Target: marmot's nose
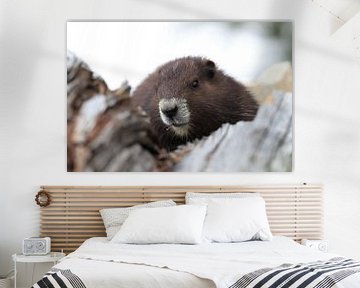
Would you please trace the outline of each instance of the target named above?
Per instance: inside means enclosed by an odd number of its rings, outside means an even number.
[[[174,108],[168,109],[161,109],[161,112],[169,118],[171,119],[177,114],[178,108],[177,106],[172,107]]]

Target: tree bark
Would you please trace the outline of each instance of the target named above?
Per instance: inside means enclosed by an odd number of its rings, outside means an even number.
[[[68,52],[67,63],[67,85],[68,117],[67,121],[68,137],[67,141],[68,155],[68,171],[86,171],[90,172],[109,171],[152,171],[157,169],[157,157],[161,151],[153,134],[149,122],[149,118],[142,111],[132,108],[129,94],[130,86],[124,82],[119,89],[113,91],[109,89],[105,82],[101,77],[94,74],[87,65],[73,54]]]

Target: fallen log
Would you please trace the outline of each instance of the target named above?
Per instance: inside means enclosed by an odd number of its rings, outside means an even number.
[[[160,149],[152,132],[147,115],[141,111],[131,108],[131,100],[129,95],[130,87],[127,83],[123,83],[120,88],[113,91],[109,89],[104,80],[99,76],[93,73],[87,65],[73,54],[68,52],[67,62],[68,88],[67,98],[68,104],[67,135],[68,171],[78,172],[83,171],[91,172],[136,171],[153,171],[157,166],[156,155],[160,154]]]

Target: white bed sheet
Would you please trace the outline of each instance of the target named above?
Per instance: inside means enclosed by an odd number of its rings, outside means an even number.
[[[137,265],[133,264],[99,261],[85,259],[69,258],[56,265],[56,268],[65,269],[69,269],[81,279],[87,288],[113,288],[117,287],[122,288],[171,288],[186,288],[190,287],[199,288],[214,288],[215,286],[212,281],[200,278],[185,272],[179,272],[168,269],[161,268],[144,265]]]
[[[312,250],[297,243],[286,237],[274,237],[273,241],[254,241],[239,243],[206,243],[198,245],[177,245],[169,244],[147,245],[114,244],[109,242],[104,238],[92,238],[86,241],[73,253],[65,258],[55,267],[61,269],[69,269],[81,278],[87,288],[98,287],[139,287],[143,288],[184,287],[218,287],[222,288],[231,286],[235,280],[243,275],[265,267],[275,267],[285,263],[304,263],[322,260],[327,260],[339,255],[335,255]],[[355,288],[360,287],[360,272],[341,281],[336,287],[348,287]]]

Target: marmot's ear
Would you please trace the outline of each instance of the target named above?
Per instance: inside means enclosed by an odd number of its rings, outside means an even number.
[[[206,66],[210,68],[215,68],[215,63],[213,61],[209,60],[206,61]]]
[[[210,60],[207,60],[206,63],[205,73],[208,78],[213,78],[215,74],[216,67],[214,62]]]

